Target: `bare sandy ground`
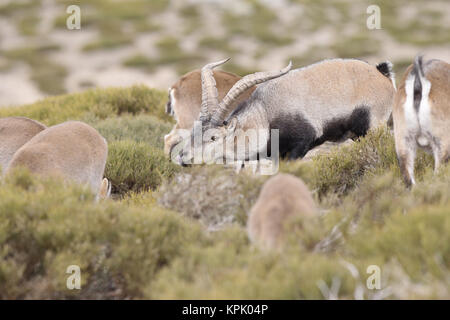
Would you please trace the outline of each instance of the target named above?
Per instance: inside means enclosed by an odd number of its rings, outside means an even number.
[[[88,86],[103,87],[117,87],[141,84],[166,90],[177,78],[177,74],[172,66],[158,67],[155,72],[147,73],[141,70],[123,66],[123,60],[138,53],[153,57],[158,54],[155,45],[161,34],[157,33],[138,35],[132,44],[111,50],[101,50],[93,52],[82,51],[82,47],[97,37],[97,31],[82,27],[82,30],[55,30],[53,24],[55,17],[65,12],[65,8],[57,5],[51,0],[44,0],[40,12],[41,22],[38,27],[38,37],[28,38],[20,35],[13,20],[1,18],[0,23],[0,51],[21,47],[44,39],[49,43],[57,43],[62,49],[49,54],[52,60],[64,66],[68,72],[65,82],[66,92],[76,92],[84,89]],[[244,66],[256,67],[262,70],[283,67],[289,57],[303,54],[315,46],[327,46],[339,36],[333,26],[326,25],[306,37],[302,35],[293,35],[297,38],[292,44],[271,50],[256,60],[255,55],[259,48],[258,42],[235,37],[229,42],[234,46],[246,49],[234,57],[234,62]],[[30,69],[24,64],[15,64],[11,69],[0,72],[0,106],[18,105],[33,102],[46,96],[39,90],[30,78]],[[384,30],[375,30],[376,38],[381,41],[380,52],[375,56],[362,57],[371,63],[377,63],[384,60],[399,61],[410,61],[418,53],[422,53],[426,56],[450,61],[450,44],[428,47],[424,50],[412,45],[398,43]],[[173,9],[160,14],[157,22],[161,24],[164,36],[173,35],[181,40],[180,47],[189,52],[195,52],[199,36],[199,32],[180,37],[183,22],[175,9],[181,5],[180,0],[172,2]],[[266,5],[283,17],[286,22],[296,19],[302,8],[289,6],[287,1],[276,1],[262,0]],[[214,36],[222,36],[225,32],[224,27],[217,23],[220,10],[212,11],[206,6],[201,10],[205,28]],[[189,0],[190,3],[213,3],[217,8],[226,4],[221,0]],[[245,12],[250,7],[239,1],[231,9],[237,12]],[[444,1],[441,8],[450,20],[450,3]],[[223,53],[211,52],[207,58],[211,60],[223,58]],[[353,10],[365,10],[356,6]],[[0,0],[1,4],[10,0]],[[404,17],[409,17],[406,9]]]

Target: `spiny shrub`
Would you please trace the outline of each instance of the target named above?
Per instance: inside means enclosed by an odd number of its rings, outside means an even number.
[[[422,180],[413,191],[407,190],[391,172],[381,176],[366,176],[354,190],[344,197],[342,204],[320,217],[320,222],[313,225],[304,224],[299,236],[302,241],[313,243],[325,238],[335,223],[341,221],[339,243],[330,250],[317,250],[312,246],[299,246],[297,238],[282,252],[261,252],[250,245],[244,228],[238,224],[227,226],[217,232],[205,234],[199,224],[158,207],[152,193],[131,194],[120,201],[109,201],[95,203],[92,195],[82,187],[62,185],[59,181],[39,181],[27,174],[21,173],[8,177],[0,187],[0,298],[140,298],[269,299],[316,299],[333,297],[328,290],[333,282],[338,284],[337,298],[375,298],[379,297],[400,298],[449,298],[448,279],[450,272],[450,226],[449,165],[435,177],[427,169]],[[382,290],[375,294],[366,289],[367,269],[368,265],[378,265],[382,271]],[[67,278],[66,270],[69,265],[79,265],[82,271],[82,290],[69,290],[65,287]]]
[[[332,283],[338,284],[337,298],[450,298],[450,277],[450,165],[445,166],[434,176],[430,157],[420,153],[416,167],[418,185],[411,190],[405,188],[400,177],[391,133],[385,128],[374,130],[353,144],[309,161],[281,161],[280,171],[292,173],[302,178],[320,201],[321,213],[316,220],[295,227],[283,252],[262,253],[249,243],[245,227],[247,215],[267,177],[258,177],[216,166],[179,167],[165,158],[161,149],[163,130],[169,127],[162,116],[165,94],[139,87],[135,97],[130,96],[131,89],[90,90],[84,93],[46,99],[27,107],[0,109],[0,116],[23,115],[51,124],[71,119],[82,119],[97,127],[110,141],[106,176],[113,182],[114,192],[121,194],[120,201],[95,202],[90,192],[82,187],[64,184],[56,180],[42,180],[20,171],[0,182],[0,299],[31,298],[145,298],[302,299],[333,298],[328,289]],[[371,291],[366,288],[367,270],[368,265],[378,265],[381,269],[383,290]],[[77,265],[81,268],[82,289],[69,291],[66,287],[68,265]],[[207,232],[195,219],[199,220],[214,232]],[[159,204],[179,212],[191,219],[158,206]]]
[[[332,194],[339,196],[344,195],[356,187],[361,180],[366,174],[370,174],[374,175],[389,171],[393,172],[398,177],[400,177],[395,150],[395,145],[392,133],[385,125],[368,132],[366,136],[359,139],[354,143],[350,145],[338,148],[330,153],[316,156],[312,159],[312,163],[304,163],[301,161],[288,162],[281,165],[281,171],[288,172],[303,178],[310,188],[316,192],[317,196],[321,199],[325,196]],[[416,162],[416,174],[420,178],[426,169],[433,165],[429,155],[419,152]]]
[[[313,160],[315,167],[314,174],[315,186],[318,190],[320,196],[330,192],[335,192],[339,194],[344,194],[354,187],[365,173],[379,169],[386,169],[393,168],[396,164],[395,148],[393,138],[387,127],[383,127],[368,133],[365,137],[361,138],[353,145],[344,147],[326,156],[319,156]]]
[[[250,176],[244,173],[237,174],[231,169],[223,168],[223,166],[209,166],[196,166],[191,168],[176,176],[171,180],[165,181],[159,190],[157,197],[159,202],[163,206],[182,213],[189,217],[197,219],[210,228],[215,229],[236,221],[242,224],[247,220],[247,213],[257,197],[264,178],[259,178],[255,176]]]
[[[450,232],[450,164],[441,169],[439,175],[434,175],[431,167],[424,171],[423,180],[412,190],[407,189],[393,172],[387,172],[381,175],[369,175],[363,178],[359,185],[342,200],[342,204],[334,208],[323,218],[328,219],[328,229],[333,223],[338,229],[337,236],[327,244],[335,252],[343,256],[357,257],[360,274],[364,274],[368,265],[375,264],[381,267],[386,276],[384,287],[391,286],[392,294],[398,298],[449,297],[448,285],[444,291],[442,285],[450,274],[450,240],[448,236]],[[420,287],[424,290],[415,290],[413,283]]]
[[[162,150],[151,146],[143,142],[135,142],[131,140],[123,140],[110,142],[108,148],[108,158],[105,171],[105,176],[109,179],[112,184],[112,189],[113,193],[123,194],[132,191],[142,191],[150,189],[154,190],[160,185],[163,179],[172,177],[176,172],[180,170],[179,166],[171,162],[164,154]]]
[[[142,297],[142,283],[150,284],[156,274],[189,246],[195,243],[199,244],[206,241],[199,225],[185,220],[178,215],[156,206],[149,206],[144,209],[133,205],[126,206],[118,202],[110,201],[95,203],[93,196],[83,187],[64,184],[57,180],[39,180],[24,171],[19,171],[0,184],[0,299],[45,298],[99,298],[104,299]],[[65,273],[69,265],[78,265],[81,269],[81,290],[68,290],[66,282],[69,275]]]
[[[281,253],[263,253],[249,246],[242,226],[227,227],[213,234],[213,241],[201,247],[191,247],[157,275],[155,281],[144,289],[145,296],[150,298],[247,299],[269,298],[280,299],[316,299],[333,297],[329,289],[334,280],[337,285],[337,298],[367,298],[371,299],[386,298],[433,298],[448,299],[450,295],[448,280],[450,273],[450,220],[449,165],[436,176],[432,175],[431,168],[426,170],[423,181],[412,191],[405,188],[397,177],[391,172],[381,175],[365,176],[358,186],[345,197],[341,205],[322,215],[318,224],[304,225],[294,242]],[[382,289],[376,292],[366,289],[367,269],[371,264],[381,267]],[[300,237],[306,244],[328,239],[331,248],[326,249],[308,246],[298,246]]]
[[[138,114],[143,113],[155,116],[164,120],[169,120],[169,116],[165,114],[164,107],[166,99],[166,93],[155,89],[150,89],[144,86],[134,86],[130,88],[119,88],[99,89],[89,90],[81,93],[51,97],[30,105],[18,107],[0,108],[0,117],[17,116],[23,116],[40,121],[47,125],[54,125],[69,120],[84,120],[90,122],[96,119],[104,119],[113,115],[119,115],[127,113],[134,114]]]
[[[243,230],[238,228],[228,228],[214,234],[216,241],[202,248],[190,247],[186,253],[176,258],[170,266],[159,273],[154,282],[144,290],[146,297],[160,299],[297,299],[317,299],[324,298],[317,284],[320,280],[330,286],[334,277],[341,281],[340,297],[351,297],[354,290],[354,283],[350,273],[342,266],[336,263],[335,259],[305,251],[298,248],[294,250],[280,254],[272,252],[264,253],[248,246],[248,241]]]
[[[136,142],[144,142],[153,147],[163,149],[164,143],[163,136],[170,131],[171,125],[166,122],[164,122],[153,116],[143,115],[139,115],[137,116],[126,116],[110,118],[100,121],[94,124],[93,125],[108,142],[124,140],[132,140]]]

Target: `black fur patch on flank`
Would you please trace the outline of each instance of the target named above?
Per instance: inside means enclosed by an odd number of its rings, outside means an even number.
[[[364,136],[367,132],[369,128],[370,122],[370,113],[368,108],[364,106],[354,109],[350,116],[346,117],[336,118],[329,121],[325,124],[323,131],[323,135],[314,142],[315,146],[319,145],[327,141],[334,141],[334,142],[342,140],[349,132],[353,133],[357,137]]]
[[[294,159],[303,157],[313,146],[316,136],[316,132],[312,125],[303,117],[299,115],[295,116],[289,116],[285,115],[272,120],[270,124],[270,129],[279,129],[279,148],[280,156],[283,157],[289,156],[289,159]],[[268,145],[270,148],[270,140]]]

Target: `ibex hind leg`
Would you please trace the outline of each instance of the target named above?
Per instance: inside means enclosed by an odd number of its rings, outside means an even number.
[[[397,143],[397,157],[401,173],[403,177],[405,184],[410,187],[415,184],[414,171],[414,166],[416,154],[417,146],[413,139],[404,138],[403,143]]]
[[[441,165],[444,165],[450,161],[450,142],[448,143],[441,143],[433,149],[433,154],[435,162],[434,167],[434,172],[437,173]],[[436,151],[434,150],[437,149]]]

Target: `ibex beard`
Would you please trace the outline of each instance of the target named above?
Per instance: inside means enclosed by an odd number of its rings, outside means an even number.
[[[232,119],[229,123],[221,127],[203,127],[202,121],[196,121],[192,130],[182,130],[181,134],[183,141],[174,147],[171,153],[171,160],[175,163],[184,166],[195,164],[220,164],[239,168],[245,163],[258,166],[258,172],[263,175],[272,175],[278,173],[279,163],[279,129],[256,129],[250,128],[246,130],[236,128],[236,120]],[[264,166],[259,165],[264,162]]]

